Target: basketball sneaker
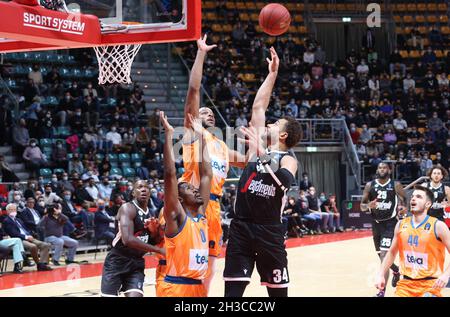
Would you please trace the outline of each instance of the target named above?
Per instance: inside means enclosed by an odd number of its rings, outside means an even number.
[[[383,291],[379,291],[374,297],[385,297],[385,290],[381,290]]]

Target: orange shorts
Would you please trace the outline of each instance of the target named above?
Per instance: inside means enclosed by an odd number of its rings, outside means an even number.
[[[207,207],[206,212],[205,211],[208,227],[209,251],[210,256],[218,257],[220,255],[222,246],[222,241],[223,231],[221,226],[220,203],[214,200],[210,200]]]
[[[191,284],[175,284],[166,282],[162,280],[157,287],[157,296],[160,297],[207,297],[207,293],[206,289],[203,284],[189,285]]]
[[[163,288],[167,286],[164,284],[164,280],[166,273],[166,265],[158,265],[156,269],[156,284],[155,289],[156,287],[156,296],[160,298],[163,291]]]
[[[400,297],[442,297],[441,290],[436,288],[432,287],[436,281],[436,279],[430,280],[413,280],[401,279],[397,284],[396,290],[395,294]]]

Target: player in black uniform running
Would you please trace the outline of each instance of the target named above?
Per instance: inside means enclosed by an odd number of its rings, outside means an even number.
[[[391,245],[394,235],[395,227],[398,220],[398,211],[403,215],[406,211],[405,205],[406,197],[404,190],[401,184],[391,179],[391,169],[389,164],[382,162],[377,166],[377,177],[374,181],[367,183],[364,189],[361,205],[361,211],[371,213],[372,217],[372,225],[373,239],[376,251],[382,262]],[[393,264],[390,269],[393,271],[392,286],[395,287],[400,277],[398,265]],[[386,290],[382,290],[375,297],[384,297]],[[389,276],[389,271],[384,279],[387,281]]]
[[[164,250],[156,246],[162,237],[159,234],[159,221],[151,217],[151,214],[148,209],[148,202],[150,198],[150,190],[146,180],[139,180],[134,185],[132,195],[134,199],[120,207],[117,215],[119,226],[119,230],[113,242],[113,246],[105,259],[102,276],[101,285],[101,295],[107,297],[113,297],[117,296],[122,292],[128,297],[143,297],[143,290],[145,262],[143,256],[149,252],[155,252],[164,254]]]
[[[282,214],[287,198],[286,194],[293,181],[297,171],[297,159],[287,151],[297,145],[301,137],[301,126],[294,118],[283,118],[265,128],[265,113],[268,107],[272,91],[278,72],[279,60],[274,48],[270,48],[272,60],[268,60],[270,72],[256,95],[252,110],[252,116],[249,129],[242,127],[242,131],[247,138],[249,149],[246,156],[246,165],[239,181],[235,207],[235,216],[231,223],[229,231],[229,240],[226,253],[224,276],[226,297],[241,297],[250,280],[255,263],[261,279],[261,284],[266,286],[270,297],[285,297],[288,293],[289,276],[287,262],[287,255],[284,244],[284,231],[282,221]],[[262,140],[267,140],[267,149],[262,145]]]
[[[450,201],[450,188],[442,183],[442,180],[448,176],[448,173],[446,169],[440,166],[434,166],[428,171],[427,175],[431,180],[427,183],[421,185],[431,190],[433,194],[433,204],[431,208],[427,214],[438,219],[444,222],[445,209]]]

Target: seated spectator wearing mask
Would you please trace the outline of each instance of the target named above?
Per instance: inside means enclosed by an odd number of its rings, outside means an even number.
[[[25,226],[25,228],[31,232],[33,236],[37,237],[41,237],[40,236],[38,232],[37,227],[43,215],[39,211],[35,209],[35,199],[31,197],[27,199],[26,206],[18,215],[17,217],[22,220]]]
[[[111,186],[109,180],[109,178],[105,176],[105,177],[102,178],[102,183],[101,183],[97,186],[98,190],[98,197],[104,200],[109,200],[111,196],[113,188]]]
[[[44,233],[45,239],[46,242],[51,244],[54,249],[54,253],[52,257],[52,261],[53,265],[58,266],[60,265],[59,260],[62,254],[63,249],[64,245],[67,249],[66,264],[77,263],[74,259],[79,242],[67,236],[63,235],[63,230],[65,223],[69,221],[68,217],[62,214],[62,209],[60,204],[54,204],[47,207],[47,213],[42,219],[39,224],[39,226]]]
[[[58,182],[58,189],[61,193],[64,190],[69,190],[72,194],[75,190],[75,189],[71,181],[69,181],[69,178],[67,173],[65,171],[62,175],[62,179]]]
[[[105,205],[105,201],[101,199],[98,202],[98,210],[95,214],[94,220],[95,228],[95,236],[97,240],[105,239],[110,246],[116,234],[115,225],[115,218],[109,215],[106,210]]]
[[[88,209],[96,206],[94,199],[90,196],[88,192],[87,192],[83,182],[81,179],[78,179],[76,183],[76,188],[74,194],[74,202],[79,205],[83,205],[83,208]]]
[[[51,205],[55,203],[63,201],[62,200],[62,198],[57,195],[57,194],[53,192],[52,185],[50,184],[46,184],[44,188],[45,189],[44,196],[43,194],[45,205]]]
[[[89,213],[82,209],[77,209],[75,205],[72,200],[72,195],[69,190],[65,190],[63,193],[64,200],[61,203],[62,213],[69,218],[69,223],[73,225],[66,226],[63,233],[67,236],[70,235],[75,239],[79,239],[85,236],[89,227]],[[82,224],[82,229],[75,229],[73,224],[78,225]]]
[[[47,265],[49,257],[49,253],[51,245],[34,238],[31,233],[25,227],[25,226],[21,220],[17,218],[17,206],[14,204],[9,204],[6,208],[8,216],[4,220],[3,224],[5,232],[11,237],[17,238],[21,239],[25,250],[31,253],[34,260],[37,264],[37,271],[46,271],[53,270]],[[40,257],[39,254],[39,250],[40,252]]]
[[[3,230],[0,222],[0,247],[6,248],[5,257],[7,257],[12,249],[14,264],[14,268],[13,273],[23,273],[22,269],[24,262],[24,258],[25,258],[24,254],[25,252],[21,238],[9,238]]]

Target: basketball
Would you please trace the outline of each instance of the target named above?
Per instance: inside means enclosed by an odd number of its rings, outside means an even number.
[[[273,36],[279,36],[287,31],[290,25],[291,20],[291,16],[289,12],[282,4],[272,3],[265,6],[261,11],[259,15],[259,24],[264,31],[266,33]]]

